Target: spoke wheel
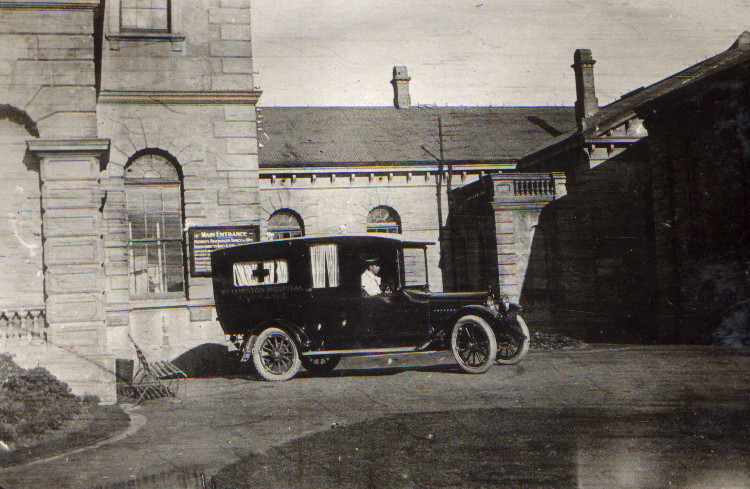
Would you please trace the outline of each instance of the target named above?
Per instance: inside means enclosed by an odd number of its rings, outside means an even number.
[[[254,365],[259,375],[264,379],[270,381],[283,381],[292,378],[299,370],[301,364],[297,346],[289,334],[278,328],[270,327],[260,333],[252,346],[252,356]]]
[[[510,365],[519,363],[526,355],[529,349],[530,335],[528,328],[524,320],[520,316],[516,316],[515,321],[511,323],[506,331],[498,331],[496,335],[497,341],[497,354],[496,361],[500,364]]]
[[[303,367],[312,374],[322,375],[327,374],[333,371],[339,363],[341,359],[341,355],[330,355],[328,356],[303,356],[301,360]]]
[[[451,339],[451,347],[454,357],[461,368],[467,373],[485,373],[493,364],[497,351],[497,346],[495,336],[487,321],[476,315],[466,315],[458,319],[453,328]]]

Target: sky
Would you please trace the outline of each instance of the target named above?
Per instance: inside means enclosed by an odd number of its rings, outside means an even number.
[[[743,30],[750,30],[750,0],[267,0],[253,0],[253,52],[257,84],[263,91],[260,106],[369,106],[392,105],[392,66],[407,65],[411,78],[410,91],[413,105],[573,105],[575,94],[572,63],[574,49],[590,48],[596,61],[596,92],[601,106],[634,89],[652,83],[729,47]]]

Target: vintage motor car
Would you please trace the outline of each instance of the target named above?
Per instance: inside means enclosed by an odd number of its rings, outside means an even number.
[[[291,379],[303,365],[311,373],[320,374],[331,372],[343,356],[451,350],[460,368],[469,373],[485,373],[494,363],[513,364],[522,360],[529,348],[529,330],[520,315],[518,305],[499,300],[488,291],[434,293],[429,291],[426,247],[435,243],[405,240],[396,234],[370,234],[357,236],[303,237],[255,243],[214,251],[211,255],[214,296],[219,321],[224,331],[238,348],[242,361],[252,363],[260,376],[270,382]]]

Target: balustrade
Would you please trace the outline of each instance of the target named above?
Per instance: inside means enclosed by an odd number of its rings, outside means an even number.
[[[45,309],[39,308],[28,308],[30,309],[12,310],[6,310],[0,311],[0,345],[20,343],[42,343],[47,341],[47,331],[46,314]]]

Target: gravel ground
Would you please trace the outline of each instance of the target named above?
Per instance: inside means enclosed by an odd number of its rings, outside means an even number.
[[[623,471],[631,474],[659,460],[661,447],[648,433],[642,437],[617,435],[640,432],[635,411],[653,412],[667,419],[677,413],[715,411],[720,418],[750,407],[750,358],[728,348],[675,346],[592,346],[584,350],[532,351],[520,365],[493,368],[484,375],[461,374],[449,353],[345,359],[332,377],[316,378],[302,374],[289,382],[267,383],[239,377],[184,380],[179,399],[165,399],[143,404],[131,414],[145,418],[144,427],[126,439],[34,466],[0,469],[0,485],[6,489],[45,488],[90,488],[167,471],[201,471],[212,476],[228,465],[253,457],[266,457],[308,436],[323,433],[334,441],[327,450],[334,450],[342,428],[356,430],[359,423],[367,423],[373,435],[390,436],[386,420],[415,415],[407,427],[421,437],[420,426],[431,426],[439,420],[420,421],[422,413],[448,413],[448,419],[466,410],[465,422],[469,424],[473,410],[496,411],[492,425],[502,426],[503,413],[509,413],[507,430],[520,440],[544,440],[545,432],[559,428],[560,433],[578,436],[570,424],[544,425],[544,419],[567,410],[585,420],[575,426],[585,426],[589,409],[614,413],[593,423],[604,430],[601,438],[579,438],[583,450],[566,451],[564,464],[577,467],[579,487],[607,487],[586,484],[599,480],[595,474]],[[690,487],[750,487],[749,456],[742,463],[726,462],[744,485],[738,485],[719,468],[701,459],[694,468]],[[530,458],[515,460],[534,471],[538,462],[553,457],[550,452],[528,451]],[[705,434],[698,422],[684,435],[668,435],[679,445]],[[622,430],[607,436],[608,427],[617,419],[623,420]],[[613,487],[647,487],[636,482],[627,486],[624,474]],[[353,451],[348,436],[341,435],[340,444]],[[630,457],[631,447],[644,447]],[[537,418],[527,414],[539,409]],[[736,453],[730,446],[727,458]],[[446,434],[437,440],[444,444]]]

